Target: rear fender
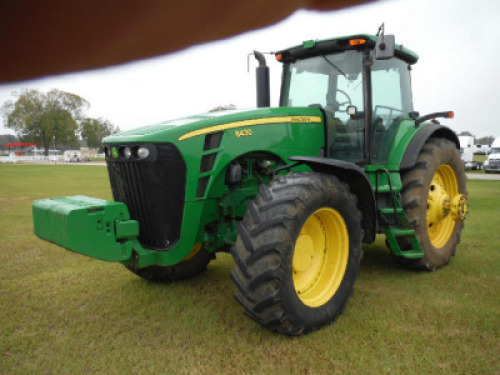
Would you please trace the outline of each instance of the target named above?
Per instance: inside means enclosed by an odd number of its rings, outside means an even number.
[[[429,124],[417,131],[408,144],[400,163],[400,170],[412,168],[415,164],[421,149],[427,140],[432,137],[439,137],[447,139],[455,143],[458,149],[460,149],[460,143],[456,134],[450,128],[437,124]]]

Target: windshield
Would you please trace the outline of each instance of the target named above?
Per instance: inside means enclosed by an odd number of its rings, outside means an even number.
[[[491,154],[500,154],[500,148],[493,147],[495,148],[491,148],[490,153]]]
[[[333,158],[353,162],[363,160],[364,140],[364,126],[363,77],[362,70],[363,52],[351,50],[327,55],[321,55],[284,64],[281,106],[320,106],[325,110],[326,132],[326,155]],[[357,119],[351,119],[346,110],[349,105],[355,106],[358,114]]]
[[[362,60],[362,53],[358,51],[347,51],[340,53],[322,55],[289,63],[284,66],[283,86],[280,104],[282,106],[301,106],[320,105],[336,117],[345,122],[349,117],[346,113],[347,105],[355,105],[358,111],[363,111]]]

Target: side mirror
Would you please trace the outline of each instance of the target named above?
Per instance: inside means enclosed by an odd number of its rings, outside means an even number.
[[[385,35],[382,33],[377,39],[375,47],[375,59],[380,60],[386,60],[394,57],[395,51],[395,35]]]

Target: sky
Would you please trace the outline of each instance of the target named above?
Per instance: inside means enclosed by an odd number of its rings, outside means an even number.
[[[487,135],[500,136],[499,120],[494,118],[493,111],[500,103],[500,70],[497,65],[500,60],[500,0],[386,0],[338,11],[322,12],[300,10],[278,24],[219,41],[196,46],[164,56],[107,68],[28,81],[0,86],[0,105],[13,98],[10,93],[26,88],[47,92],[53,88],[77,94],[89,101],[90,107],[86,116],[106,118],[123,131],[168,120],[205,112],[219,105],[233,104],[240,108],[255,108],[255,59],[250,59],[250,72],[247,71],[247,55],[254,50],[265,52],[274,51],[300,44],[303,40],[324,39],[346,35],[364,33],[376,34],[380,23],[385,22],[385,34],[395,34],[397,42],[416,52],[420,57],[412,72],[412,79],[414,108],[422,115],[433,112],[454,110],[455,119],[440,121],[457,132],[469,131],[478,137]],[[278,106],[281,65],[268,55],[267,60],[271,68],[271,106]],[[14,133],[1,124],[0,134]]]

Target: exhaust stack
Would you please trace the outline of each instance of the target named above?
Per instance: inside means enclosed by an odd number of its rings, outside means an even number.
[[[259,61],[259,65],[256,69],[256,77],[257,99],[257,107],[270,107],[270,89],[269,68],[266,64],[265,58],[263,54],[257,51],[254,51],[254,56]]]

